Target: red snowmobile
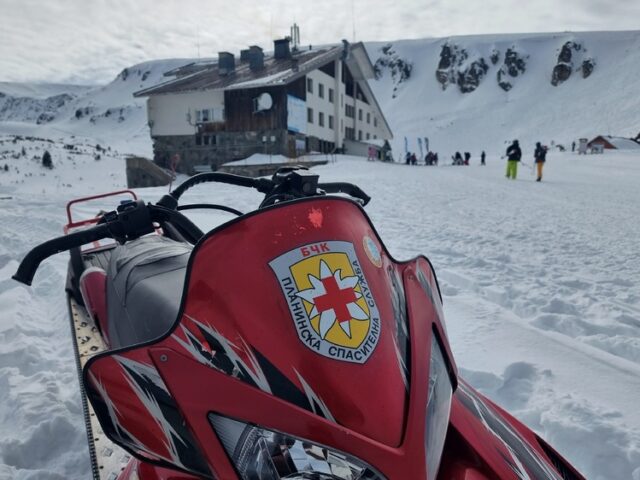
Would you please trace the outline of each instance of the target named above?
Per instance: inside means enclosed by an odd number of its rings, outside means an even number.
[[[254,179],[215,172],[196,175],[152,206],[134,198],[90,221],[73,222],[69,204],[67,234],[32,249],[13,278],[29,286],[41,261],[57,252],[70,251],[67,292],[77,353],[94,479],[183,480],[201,478],[228,480],[435,480],[484,480],[507,479],[568,480],[585,478],[542,439],[460,379],[447,337],[438,282],[430,262],[423,256],[404,262],[393,260],[362,207],[370,198],[356,186],[343,183],[318,183],[318,176],[303,168],[284,168],[269,179]],[[209,204],[177,205],[186,189],[203,182],[220,182],[255,188],[266,195],[258,210],[245,214],[226,206]],[[235,213],[239,216],[205,234],[181,212],[190,208],[213,208]]]

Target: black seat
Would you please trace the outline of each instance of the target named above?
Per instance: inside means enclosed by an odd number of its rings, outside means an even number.
[[[108,336],[112,349],[142,343],[159,337],[168,331],[176,320],[184,286],[187,263],[192,249],[190,245],[182,243],[157,235],[151,235],[137,239],[116,247],[110,259],[107,274]]]

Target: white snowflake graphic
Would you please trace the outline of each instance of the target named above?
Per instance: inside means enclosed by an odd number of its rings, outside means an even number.
[[[341,277],[342,269],[337,269],[334,273],[324,260],[320,260],[320,277],[309,274],[308,278],[312,286],[311,288],[298,292],[297,296],[312,304],[313,308],[309,314],[310,319],[320,315],[319,325],[320,335],[323,340],[336,322],[347,336],[351,339],[351,320],[368,320],[370,316],[355,302],[362,297],[361,293],[355,290],[359,281],[358,276]]]

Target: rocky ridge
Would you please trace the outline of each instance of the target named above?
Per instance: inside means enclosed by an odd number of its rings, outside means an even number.
[[[455,85],[461,93],[467,94],[476,90],[489,74],[492,68],[496,67],[495,76],[497,85],[506,92],[514,88],[517,79],[526,73],[531,56],[514,43],[503,51],[496,47],[492,48],[488,55],[474,52],[451,40],[446,40],[441,47],[435,70],[435,78],[443,91]],[[596,66],[596,60],[587,54],[587,50],[580,42],[568,41],[561,48],[555,65],[551,73],[551,84],[556,87],[567,80],[573,72],[580,72],[583,79],[589,78]],[[400,56],[390,42],[379,49],[380,55],[375,62],[376,78],[381,78],[388,70],[393,80],[392,98],[396,98],[400,86],[410,79],[413,64],[419,60]]]
[[[551,85],[557,86],[569,79],[573,71],[576,64],[579,65],[576,71],[581,72],[584,79],[589,78],[595,67],[595,60],[591,57],[587,55],[587,49],[580,43],[573,41],[567,41],[562,47],[558,56],[557,62],[552,72]]]
[[[380,49],[381,55],[376,61],[374,65],[375,74],[377,79],[381,77],[386,69],[390,72],[394,84],[392,96],[395,98],[399,87],[411,77],[411,73],[414,65],[408,60],[400,57],[390,44],[384,46]]]

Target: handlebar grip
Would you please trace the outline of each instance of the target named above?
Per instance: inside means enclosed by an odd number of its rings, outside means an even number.
[[[209,172],[197,174],[191,177],[170,193],[161,199],[158,204],[167,208],[175,209],[178,201],[182,194],[188,189],[198,184],[206,182],[214,182],[225,183],[245,187],[249,187],[254,188],[263,193],[269,192],[273,187],[273,181],[265,179],[259,179],[221,172]]]
[[[324,183],[318,184],[318,187],[328,193],[345,193],[351,196],[362,200],[363,205],[367,205],[371,199],[366,193],[357,186],[349,183],[341,182],[334,182],[332,183]]]
[[[88,243],[106,238],[111,237],[108,225],[99,225],[89,229],[70,234],[47,241],[33,248],[24,258],[12,278],[17,281],[30,286],[34,276],[41,262],[51,256],[64,251],[81,246]]]

